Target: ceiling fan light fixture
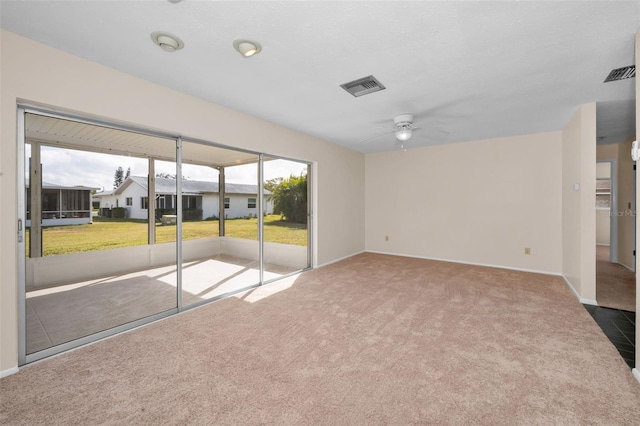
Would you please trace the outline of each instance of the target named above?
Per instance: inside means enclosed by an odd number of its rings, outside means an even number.
[[[398,140],[404,142],[410,139],[412,135],[412,130],[409,128],[401,128],[395,132],[395,135]]]
[[[178,37],[168,33],[162,32],[151,32],[151,38],[153,42],[165,51],[170,52],[174,52],[183,48],[185,43]]]
[[[258,53],[262,50],[262,46],[257,42],[249,40],[243,39],[238,39],[233,42],[234,48],[244,57],[249,57],[253,56]]]

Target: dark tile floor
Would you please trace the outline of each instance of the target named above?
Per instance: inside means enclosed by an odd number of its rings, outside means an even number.
[[[635,368],[635,323],[636,313],[628,311],[606,308],[590,305],[584,305],[584,306],[609,339],[615,346],[630,368]]]

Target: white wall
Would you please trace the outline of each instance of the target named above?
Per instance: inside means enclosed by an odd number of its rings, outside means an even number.
[[[225,218],[230,218],[228,219],[245,217],[251,215],[255,217],[257,214],[257,208],[248,208],[248,198],[256,198],[257,203],[257,195],[237,194],[230,194],[226,193],[224,197],[229,198],[229,208],[225,210]]]
[[[301,246],[269,242],[264,242],[264,260],[265,264],[279,265],[299,269],[307,268],[307,246]],[[220,253],[246,259],[259,260],[259,241],[246,239],[229,237],[220,237]]]
[[[175,264],[176,247],[174,242],[161,244],[135,246],[115,249],[35,258],[27,258],[26,263],[26,271],[28,290],[71,282],[80,282],[84,280],[94,279],[161,266]],[[200,258],[204,257],[209,253],[203,253]],[[214,252],[211,257],[219,253]],[[185,257],[185,261],[191,260]]]
[[[27,39],[0,29],[0,94],[0,197],[5,201],[0,208],[0,336],[0,371],[8,371],[16,367],[18,354],[17,271],[18,260],[16,243],[17,223],[17,163],[22,160],[17,158],[16,104],[19,100],[51,106],[101,118],[155,129],[200,139],[314,163],[313,174],[317,200],[315,219],[317,228],[312,231],[317,244],[316,263],[323,264],[362,251],[364,247],[364,155],[312,137],[137,78]]]
[[[215,216],[219,218],[219,198],[217,194],[204,194],[202,198],[203,219],[206,219],[215,215]]]
[[[237,218],[243,218],[250,215],[256,217],[258,212],[257,208],[248,208],[248,198],[256,198],[257,202],[257,194],[232,194],[226,193],[225,197],[230,199],[229,209],[225,209],[225,217],[230,219]],[[203,219],[215,215],[219,217],[219,199],[217,194],[205,194],[202,201]],[[269,214],[273,212],[273,201],[264,198],[263,207],[263,211],[269,213]]]
[[[562,273],[584,303],[595,304],[596,295],[595,274],[595,237],[596,221],[595,208],[596,152],[596,108],[594,102],[579,107],[562,132],[562,259]],[[577,184],[580,188],[573,188]]]
[[[176,246],[174,242],[160,244],[136,246],[106,250],[27,259],[26,268],[28,291],[71,282],[78,282],[157,267],[175,264]],[[258,241],[228,237],[212,237],[183,241],[182,258],[184,262],[210,258],[221,254],[258,261],[259,246]],[[307,267],[307,247],[269,242],[265,242],[264,263],[302,269]]]
[[[125,207],[127,211],[127,217],[134,219],[148,219],[148,209],[142,208],[142,198],[148,197],[148,192],[141,186],[136,183],[133,183],[124,190],[122,194],[118,195],[120,207]],[[132,206],[126,206],[126,197],[132,197]]]
[[[556,273],[561,272],[561,158],[562,140],[560,132],[538,134],[412,149],[406,152],[396,151],[366,155],[366,212],[365,216],[366,250],[374,251]],[[525,247],[531,248],[531,255],[524,255]]]
[[[134,182],[133,182],[125,188],[122,193],[118,194],[100,196],[100,208],[113,208],[120,207],[125,208],[127,212],[126,217],[133,219],[148,219],[148,209],[142,209],[141,197],[147,197],[148,195],[147,191],[141,186]],[[132,206],[126,206],[126,198],[132,197]]]
[[[98,197],[100,204],[100,209],[106,208],[110,209],[113,208],[120,207],[120,203],[119,196],[117,195],[104,195],[99,197]]]

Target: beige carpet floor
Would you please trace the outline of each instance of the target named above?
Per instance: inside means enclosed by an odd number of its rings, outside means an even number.
[[[0,424],[7,425],[104,424],[108,425],[173,424],[366,424],[470,424],[503,425],[532,424],[577,425],[583,424],[622,425],[638,424],[640,417],[640,384],[594,321],[559,277],[367,253],[300,275],[292,286],[276,293],[269,285],[239,297],[232,297],[21,369],[19,373],[0,380]]]
[[[621,265],[609,262],[609,247],[598,245],[596,248],[596,299],[599,306],[636,312],[635,300],[636,296],[636,285],[635,274]]]

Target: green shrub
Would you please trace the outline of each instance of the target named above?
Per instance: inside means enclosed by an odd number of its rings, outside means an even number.
[[[284,179],[271,190],[273,195],[274,207],[274,213],[278,213],[288,221],[298,223],[307,224],[307,177],[305,173],[299,176],[291,175],[288,179]]]
[[[202,220],[203,216],[203,212],[202,209],[193,208],[191,209],[183,209],[183,221],[197,221]]]
[[[112,218],[125,218],[126,213],[126,209],[123,207],[114,207],[116,208],[112,208]]]

